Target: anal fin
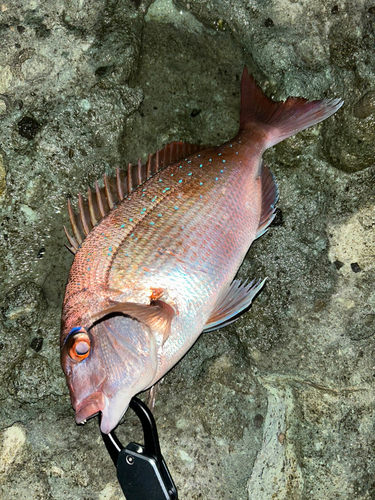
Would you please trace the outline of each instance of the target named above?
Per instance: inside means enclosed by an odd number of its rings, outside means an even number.
[[[247,284],[246,281],[242,284],[240,280],[234,280],[219,296],[214,309],[211,314],[207,322],[203,331],[207,332],[215,330],[225,326],[235,321],[250,305],[253,299],[263,286],[266,280],[266,279],[255,282],[254,280]]]
[[[154,410],[157,393],[158,393],[162,383],[163,383],[164,379],[165,378],[162,378],[152,386],[148,389],[147,401],[147,405],[151,412],[153,413]]]

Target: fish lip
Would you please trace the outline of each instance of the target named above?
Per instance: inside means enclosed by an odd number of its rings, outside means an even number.
[[[104,394],[100,391],[96,391],[81,401],[75,408],[75,420],[77,424],[81,424],[88,419],[94,416],[105,408],[105,398]]]

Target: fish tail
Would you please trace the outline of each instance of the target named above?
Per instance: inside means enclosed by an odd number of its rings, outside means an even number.
[[[263,129],[266,134],[266,142],[264,150],[303,130],[322,121],[332,115],[342,106],[343,102],[341,99],[330,99],[310,101],[303,98],[296,98],[290,97],[284,102],[275,102],[264,95],[261,89],[245,67],[243,73],[241,83],[241,106],[240,131],[251,129],[255,127]]]

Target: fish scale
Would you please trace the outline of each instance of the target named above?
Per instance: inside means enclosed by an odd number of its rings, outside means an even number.
[[[61,340],[61,359],[77,421],[81,422],[98,412],[102,412],[101,431],[107,433],[115,427],[126,409],[132,396],[152,386],[172,368],[191,347],[203,330],[210,331],[230,323],[248,308],[265,281],[242,283],[234,278],[252,242],[266,231],[273,218],[278,192],[274,178],[262,161],[263,151],[291,135],[326,118],[338,110],[342,102],[336,99],[309,102],[304,99],[289,98],[285,103],[274,103],[264,95],[245,68],[241,82],[241,114],[239,134],[232,140],[216,148],[203,148],[181,143],[172,143],[148,159],[147,165],[128,166],[126,179],[119,171],[115,181],[104,177],[105,188],[96,188],[96,202],[90,191],[88,203],[80,197],[78,220],[69,207],[74,237],[69,236],[72,251],[76,252],[69,276],[63,306]],[[105,215],[96,225],[98,212]],[[110,191],[116,183],[117,192]],[[133,185],[135,176],[139,186]]]
[[[181,162],[182,170],[178,163],[167,168],[161,175],[173,173],[175,178],[173,183],[168,179],[169,194],[164,198],[162,216],[158,222],[159,205],[149,210],[147,214],[133,230],[133,235],[120,246],[111,265],[108,287],[118,290],[130,288],[134,300],[147,301],[148,297],[141,294],[134,297],[135,285],[148,291],[151,285],[165,287],[171,298],[174,291],[169,278],[183,271],[187,277],[176,282],[177,294],[183,282],[186,288],[192,282],[196,288],[198,281],[207,296],[207,300],[215,295],[212,294],[223,280],[221,269],[232,279],[238,266],[234,265],[232,269],[223,265],[225,260],[229,262],[241,260],[248,247],[242,242],[247,241],[251,233],[255,236],[260,214],[253,210],[259,204],[252,204],[247,214],[243,207],[243,199],[238,199],[240,192],[235,184],[241,182],[237,165],[230,161],[224,169],[222,159],[220,164],[209,161],[215,152],[207,152],[205,157],[196,157]],[[237,215],[233,209],[233,189],[236,189],[239,209]],[[155,252],[161,240],[166,251]],[[158,187],[159,179],[156,177],[149,182]],[[205,318],[209,315],[211,304],[208,302]],[[231,211],[225,209],[230,203]],[[223,236],[227,233],[227,242]],[[225,193],[220,192],[225,186]],[[244,198],[248,194],[244,191]],[[183,178],[183,183],[178,183]]]
[[[247,250],[249,238],[254,239],[260,216],[261,183],[253,183],[252,177],[258,177],[260,151],[257,155],[246,155],[246,147],[237,155],[238,141],[222,146],[219,151],[212,150],[188,158],[166,167],[119,204],[88,236],[76,256],[71,273],[80,273],[80,290],[94,289],[99,283],[101,292],[110,296],[111,300],[126,300],[149,305],[152,286],[164,288],[164,299],[174,305],[180,313],[175,319],[169,341],[159,354],[159,367],[152,381],[158,380],[192,345],[201,332],[211,312],[221,287],[232,280]],[[252,203],[245,205],[250,192],[246,187],[250,182],[253,187],[257,185],[257,189],[252,194]],[[236,161],[226,159],[227,149],[236,154]],[[90,258],[90,266],[85,267],[89,255],[96,255],[96,263]],[[239,171],[238,162],[252,163]],[[155,253],[161,241],[166,251]],[[232,203],[234,191],[237,203]],[[96,312],[93,303],[90,313]],[[158,222],[161,205],[163,210]],[[155,219],[158,225],[150,225]],[[205,308],[196,306],[203,303]],[[99,303],[98,308],[104,307]]]

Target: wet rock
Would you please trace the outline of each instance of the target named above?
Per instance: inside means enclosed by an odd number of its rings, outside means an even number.
[[[41,287],[31,282],[26,282],[18,285],[11,290],[7,295],[3,308],[3,313],[9,324],[20,326],[24,328],[36,324],[40,321],[47,306],[45,300]]]
[[[15,424],[4,430],[0,435],[0,473],[3,475],[7,475],[15,464],[19,463],[21,461],[27,437],[26,436],[26,429],[20,424]]]
[[[357,262],[353,263],[350,264],[350,265],[353,272],[357,273],[361,271],[361,269]]]
[[[3,196],[4,196],[6,189],[6,173],[3,158],[3,157],[0,153],[0,201]]]
[[[34,139],[36,135],[40,128],[40,125],[34,118],[25,116],[27,117],[24,117],[19,121],[17,125],[19,133],[21,136],[29,140],[30,140]]]
[[[375,91],[368,91],[353,107],[353,114],[356,118],[363,119],[367,118],[375,113]]]
[[[29,404],[37,401],[51,394],[51,385],[49,380],[50,376],[50,370],[48,362],[44,357],[36,354],[27,357],[23,362],[18,364],[8,375],[8,393],[18,401]]]
[[[65,250],[62,226],[67,223],[66,198],[76,203],[77,195],[103,176],[174,139],[216,145],[234,136],[238,128],[239,80],[245,63],[268,95],[280,100],[292,95],[311,99],[341,97],[346,101],[340,113],[318,126],[287,140],[267,153],[267,159],[280,187],[279,215],[268,232],[253,244],[239,272],[239,279],[269,277],[249,312],[222,331],[205,334],[166,378],[157,398],[155,412],[162,448],[182,499],[215,498],[224,500],[271,497],[286,498],[370,498],[374,491],[375,456],[372,423],[375,344],[374,340],[373,197],[374,119],[372,95],[375,75],[373,47],[374,8],[359,1],[340,3],[313,1],[238,2],[199,0],[107,2],[100,0],[85,0],[79,3],[38,2],[30,11],[20,2],[2,7],[0,75],[0,118],[1,122],[0,209],[0,428],[10,429],[22,423],[21,439],[5,449],[16,451],[0,481],[0,497],[5,500],[17,498],[77,498],[122,498],[111,461],[100,442],[96,420],[77,428],[59,361],[58,345],[61,303],[72,256]],[[143,439],[138,423],[128,412],[118,430],[124,442]],[[31,140],[20,135],[17,124],[26,116],[42,125]],[[357,263],[362,272],[352,272],[352,264]]]
[[[327,153],[333,162],[334,166],[346,172],[351,173],[357,172],[366,169],[374,164],[374,157],[375,151],[374,147],[375,141],[375,118],[373,114],[369,114],[367,118],[360,119],[354,115],[349,105],[340,110],[341,118],[333,120],[324,126],[324,135],[334,137],[334,140],[324,142],[324,148]],[[368,107],[366,113],[370,110]]]
[[[40,352],[41,348],[42,350],[43,342],[43,338],[41,337],[36,337],[31,341],[30,346],[35,352]]]
[[[262,415],[258,414],[256,415],[255,416],[253,420],[254,424],[254,426],[257,428],[261,428],[263,424],[264,420],[264,417]]]

